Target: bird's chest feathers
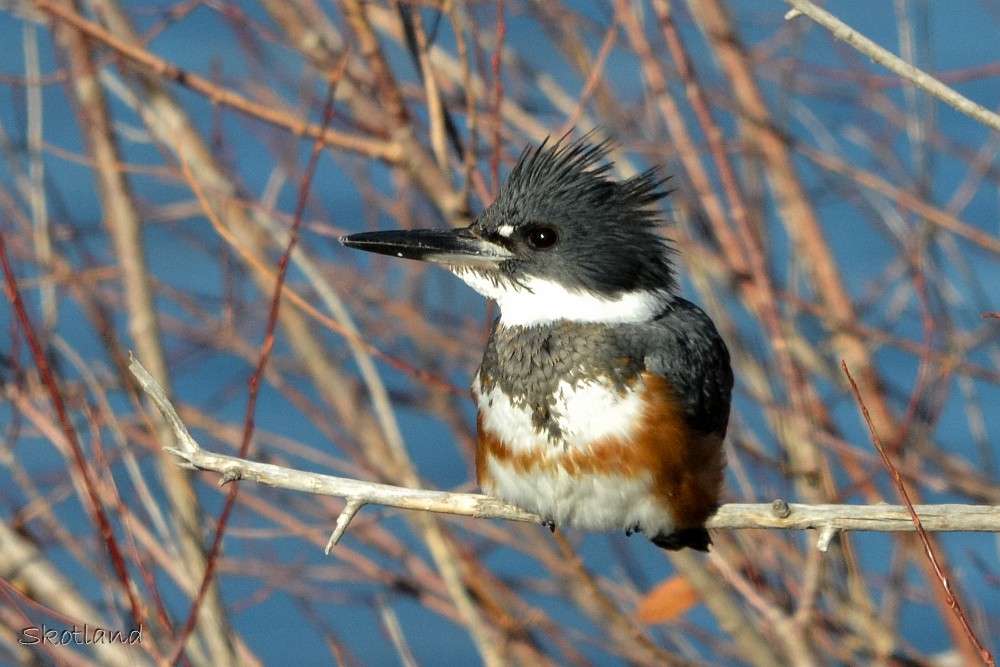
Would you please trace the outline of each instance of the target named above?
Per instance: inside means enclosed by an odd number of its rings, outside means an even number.
[[[570,325],[539,328],[495,327],[481,367],[472,384],[478,408],[479,444],[476,469],[483,491],[536,512],[560,525],[571,525],[590,530],[604,530],[640,526],[654,534],[672,529],[670,514],[652,491],[656,471],[651,470],[646,442],[636,438],[648,414],[646,381],[628,346],[604,327]]]
[[[633,387],[619,388],[606,378],[595,378],[586,380],[559,381],[550,395],[532,397],[506,393],[503,387],[496,385],[485,391],[477,380],[474,386],[478,408],[484,429],[497,437],[515,453],[522,454],[534,453],[556,459],[575,450],[586,451],[595,444],[614,440],[626,442],[642,414],[641,396]]]
[[[477,456],[477,471],[480,484],[485,492],[536,512],[559,525],[569,525],[590,530],[609,530],[639,525],[658,532],[670,527],[670,518],[650,492],[654,479],[638,462],[634,432],[644,408],[639,392],[617,387],[606,379],[596,379],[558,382],[543,411],[536,411],[520,397],[508,395],[498,384],[485,391],[474,382],[479,410],[480,441]],[[537,412],[545,413],[544,420],[538,421]]]
[[[584,449],[599,441],[626,438],[642,411],[640,370],[626,350],[615,344],[611,334],[605,327],[566,324],[552,327],[497,327],[493,332],[481,367],[474,380],[473,387],[483,427],[516,451],[543,449],[555,456],[562,450]]]

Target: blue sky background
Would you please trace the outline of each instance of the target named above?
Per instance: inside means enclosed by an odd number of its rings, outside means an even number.
[[[398,654],[380,627],[371,581],[354,580],[346,563],[324,558],[314,539],[276,533],[266,539],[227,539],[223,589],[237,631],[265,664],[330,664],[327,641],[305,617],[329,625],[363,664],[398,664]],[[832,145],[845,162],[876,171],[895,184],[913,182],[918,172],[905,136],[863,100],[845,62],[886,77],[885,96],[905,110],[905,94],[890,75],[801,17],[793,29],[783,21],[784,2],[735,0],[730,5],[744,39],[767,62],[787,61],[789,78],[817,69],[829,71],[828,88],[810,96],[787,96],[781,83],[762,73],[760,83],[795,138],[811,145]],[[339,247],[334,235],[396,222],[369,208],[355,186],[355,170],[364,169],[374,187],[386,194],[394,189],[389,169],[341,155],[326,154],[316,170],[301,245],[320,260],[352,268],[374,285],[397,280],[391,292],[412,289],[417,274],[424,301],[449,333],[477,331],[487,315],[484,301],[450,276],[363,257]],[[991,110],[1000,107],[999,9],[989,2],[913,2],[922,68],[951,75],[982,68],[954,88]],[[228,250],[202,215],[167,224],[147,222],[144,231],[151,270],[161,284],[221,310],[231,287],[253,301],[254,288],[239,270],[232,286],[217,258]],[[980,151],[990,171],[957,217],[994,237],[1000,229],[995,134],[937,101],[931,104],[938,145],[928,151],[930,199],[943,208],[969,173],[969,162],[953,155]],[[854,297],[862,295],[898,251],[888,233],[880,237],[828,175],[801,157],[797,165],[820,208],[824,227]],[[208,137],[216,129],[224,139],[220,151],[251,199],[260,197],[275,172],[280,149],[303,165],[311,146],[212,105],[196,93],[173,88]],[[206,77],[217,76],[234,89],[253,74],[232,28],[213,7],[203,6],[155,38],[150,47],[161,58]],[[81,239],[62,246],[81,263],[112,264],[116,257],[104,231],[92,171],[51,150],[43,153],[49,214]],[[243,358],[192,349],[187,343],[168,338],[177,397],[230,425],[241,425],[247,394],[232,389],[244,382],[251,368]],[[16,190],[12,163],[25,165],[25,90],[9,81],[24,74],[25,22],[20,11],[1,8],[0,121],[9,143],[0,170],[0,188]],[[433,487],[471,490],[471,468],[451,444],[454,427],[419,407],[400,405],[401,427],[420,475]],[[984,625],[1000,636],[996,535],[954,534],[942,538],[954,576]],[[996,481],[995,453],[976,447],[960,390],[974,391],[990,447],[1000,429],[1000,388],[985,379],[952,391],[936,424],[935,441]],[[952,303],[940,306],[959,328],[982,331],[978,313],[999,310],[1000,262],[986,252],[961,245],[963,266],[942,256],[940,277],[951,281]],[[418,664],[471,664],[477,656],[464,630],[410,598],[387,591],[383,597],[397,615]],[[572,534],[587,567],[608,577],[625,576],[648,587],[671,575],[671,567],[658,551],[636,537]],[[577,94],[583,84],[558,52],[532,46],[550,43],[535,19],[510,2],[506,41],[533,68]],[[337,447],[280,392],[265,384],[256,415],[257,428],[337,456]],[[332,581],[309,609],[282,590],[262,594],[253,563],[289,569],[327,568]],[[832,4],[840,18],[883,46],[900,51],[893,3],[847,0]],[[898,627],[906,643],[931,655],[952,646],[937,611],[922,598],[903,603]],[[45,144],[76,154],[84,151],[76,115],[66,105],[67,87],[62,83],[42,89]],[[103,344],[73,299],[60,299],[58,332],[86,362],[104,370],[110,364]],[[582,653],[597,664],[625,664],[585,639],[599,632],[579,610],[544,591],[525,597],[577,631]],[[136,116],[120,102],[112,102],[125,161],[162,166],[162,152],[147,140]],[[62,456],[38,435],[23,432],[6,445],[33,476],[59,475],[66,464]],[[184,182],[145,176],[132,179],[135,195],[147,213],[193,198]],[[892,406],[901,412],[918,375],[915,356],[886,346],[875,357],[899,395]],[[620,99],[640,103],[645,86],[631,51],[615,50],[607,71]],[[888,572],[892,537],[875,534],[853,536],[860,569],[873,578]],[[495,574],[532,584],[548,576],[534,559],[503,549],[486,558]],[[831,378],[829,408],[846,441],[869,442],[853,401],[833,390],[840,378]],[[366,507],[361,516],[423,553],[413,528],[398,512]],[[769,249],[775,266],[788,266],[780,280],[791,289],[803,281],[792,246],[776,224]],[[555,132],[566,118],[536,91],[522,92],[509,70],[509,90]],[[99,600],[102,586],[71,555],[54,548],[48,555],[79,586]],[[764,418],[747,395],[737,389],[735,427],[765,433]],[[449,381],[464,388],[476,366],[480,339],[472,335]],[[0,346],[29,365],[8,308],[0,312]],[[251,349],[259,348],[266,312],[260,309],[236,314]],[[699,74],[709,86],[722,80],[707,46],[690,38]],[[303,68],[298,55],[282,45],[266,44],[265,60],[295,74]],[[1,468],[0,516],[11,516],[26,500]],[[126,2],[140,29],[157,22],[170,3]],[[46,27],[38,26],[40,69],[44,75],[62,68]],[[37,321],[40,301],[29,280],[40,272],[30,261],[17,263],[23,293]],[[912,303],[908,315],[893,322],[893,333],[920,342],[922,325]],[[230,532],[274,529],[253,511],[238,509]],[[739,500],[766,502],[789,491],[778,472],[761,481],[759,497]],[[872,297],[873,307],[861,311],[861,321],[876,328],[886,321],[892,300]],[[380,363],[387,386],[400,395],[414,391],[416,381]],[[65,524],[86,533],[89,519],[78,504],[66,502],[61,509]],[[253,493],[278,505],[309,504],[309,498],[268,488]],[[356,313],[358,319],[389,339],[391,313]],[[393,352],[407,360],[426,358],[426,341],[400,342]],[[216,516],[222,503],[210,481],[197,486],[207,513]],[[0,431],[14,435],[20,420],[9,403],[0,403]],[[688,614],[685,622],[711,634],[715,622],[703,607]],[[995,343],[973,352],[974,362],[996,370],[999,359]],[[598,25],[613,12],[602,2],[575,5]],[[290,215],[298,192],[293,180],[277,196],[277,208]],[[303,108],[293,80],[271,90],[293,107]],[[429,228],[446,224],[424,205],[414,208],[415,223]],[[158,298],[164,317],[189,317],[179,299]],[[925,489],[927,502],[968,502],[931,484]],[[491,2],[470,8],[485,30],[496,7]],[[163,581],[169,607],[182,615],[186,600]],[[270,21],[260,7],[248,3],[241,9],[265,27]],[[344,544],[379,559],[370,546],[348,533]],[[328,331],[323,336],[335,355],[345,355],[343,340]],[[394,65],[417,81],[403,51],[396,49]],[[877,480],[888,502],[897,502],[891,483],[884,474]],[[774,201],[760,201],[765,223],[773,225]],[[314,538],[333,528],[306,516]],[[0,213],[0,231],[8,235],[16,228],[8,215]],[[748,327],[745,344],[763,347],[759,332]],[[467,426],[475,421],[471,402],[464,402],[461,416]],[[719,114],[728,138],[735,136],[733,117]],[[822,338],[822,324],[803,322],[801,328]],[[316,392],[301,376],[288,375],[305,393]],[[682,33],[698,33],[684,11]],[[698,291],[685,279],[686,296],[700,302]],[[895,156],[896,171],[885,173],[886,154]],[[915,586],[923,579],[912,566],[906,574]],[[869,137],[885,138],[884,146],[858,143]],[[146,457],[143,471],[155,477],[153,459]],[[777,445],[764,435],[762,446],[775,454]],[[450,47],[451,32],[441,27],[442,44]],[[677,630],[652,628],[654,639]],[[318,121],[322,102],[307,109]],[[264,152],[262,137],[280,145]],[[886,217],[900,211],[884,200]],[[277,357],[289,351],[279,337]],[[588,33],[586,42],[595,52],[599,45]],[[328,472],[304,459],[302,467]],[[647,160],[640,154],[631,154],[639,167]],[[505,145],[510,156],[522,146]],[[67,377],[79,375],[65,363]],[[119,394],[122,410],[132,408]]]

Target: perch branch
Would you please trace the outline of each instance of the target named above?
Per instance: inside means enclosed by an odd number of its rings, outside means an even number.
[[[213,453],[201,448],[191,436],[164,393],[134,357],[129,367],[139,384],[161,411],[177,437],[177,446],[165,450],[181,459],[180,465],[192,469],[213,471],[221,474],[220,485],[237,480],[247,480],[279,488],[347,498],[347,504],[326,549],[331,549],[345,532],[351,519],[365,504],[370,504],[409,510],[419,510],[489,519],[542,523],[542,517],[492,497],[479,494],[413,489],[310,472]],[[916,529],[908,509],[900,505],[806,505],[776,501],[762,504],[730,503],[722,505],[706,525],[713,529],[777,528],[782,529],[819,529],[821,550],[838,531],[912,532]],[[913,506],[925,531],[1000,532],[1000,506],[947,504]]]

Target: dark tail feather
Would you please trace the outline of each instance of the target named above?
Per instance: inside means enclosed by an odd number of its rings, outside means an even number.
[[[661,548],[672,551],[677,551],[687,547],[698,551],[707,552],[712,542],[707,530],[703,527],[697,528],[687,528],[679,529],[667,535],[659,534],[650,538],[652,543]]]

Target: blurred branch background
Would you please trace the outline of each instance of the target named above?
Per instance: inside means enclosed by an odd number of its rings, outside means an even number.
[[[204,447],[290,467],[413,488],[473,491],[474,413],[466,386],[480,358],[492,309],[444,271],[345,251],[335,239],[350,230],[465,225],[488,201],[523,147],[569,131],[612,137],[620,176],[662,163],[673,176],[668,213],[686,295],[709,311],[733,350],[737,387],[728,453],[727,502],[899,503],[840,365],[845,361],[913,503],[1000,504],[995,442],[1000,431],[1000,321],[983,315],[1000,310],[999,136],[878,66],[803,16],[785,21],[785,3],[735,0],[548,2],[540,0],[157,2],[10,0],[0,6],[0,228],[8,294],[0,347],[0,518],[0,661],[21,664],[442,664],[976,664],[972,636],[996,652],[1000,626],[998,540],[993,534],[931,534],[931,546],[970,623],[963,628],[914,534],[841,534],[821,553],[814,533],[715,530],[713,554],[667,554],[638,539],[371,507],[361,512],[328,558],[321,552],[345,501],[240,483],[230,515],[215,474],[186,472],[162,452],[173,436],[126,372],[129,349],[149,368]],[[990,110],[1000,105],[999,11],[986,3],[899,0],[831,11],[890,51]],[[26,643],[22,628],[83,628],[143,632],[139,645]],[[308,157],[319,140],[324,149],[314,169]]]

